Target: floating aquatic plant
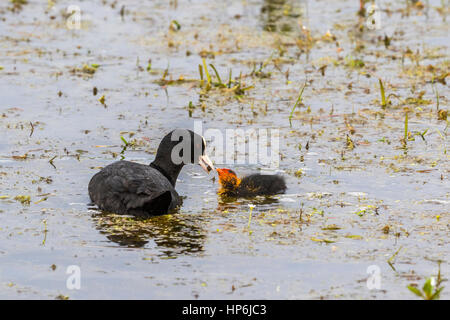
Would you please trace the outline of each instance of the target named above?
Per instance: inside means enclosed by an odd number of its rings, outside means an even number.
[[[440,269],[440,262],[439,264],[439,269],[438,273],[437,278],[431,277],[427,279],[426,280],[421,290],[415,286],[412,285],[408,285],[407,288],[417,296],[420,297],[425,300],[436,300],[440,299],[440,295],[444,288],[441,285],[444,280],[442,279]]]
[[[385,95],[385,91],[383,83],[381,79],[379,79],[380,92],[381,96],[381,105],[384,109],[386,107],[387,103],[386,97]]]
[[[291,111],[289,118],[290,127],[292,127],[292,120],[294,112],[298,105],[300,105],[302,102],[302,97],[304,90],[305,89],[307,85],[307,81],[306,80],[300,92],[295,104],[294,105]]]

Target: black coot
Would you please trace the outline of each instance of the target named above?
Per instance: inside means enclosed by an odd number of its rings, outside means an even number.
[[[216,168],[219,176],[219,182],[221,186],[219,193],[224,196],[233,197],[252,197],[260,195],[272,195],[284,193],[287,188],[284,178],[279,175],[270,175],[252,174],[241,179],[237,177],[236,173],[232,170],[225,168]]]
[[[160,143],[155,160],[149,166],[128,161],[117,161],[107,166],[92,177],[88,188],[90,197],[93,203],[97,205],[99,209],[118,214],[128,214],[143,217],[166,214],[181,204],[181,198],[175,190],[176,180],[183,166],[189,163],[198,164],[208,173],[215,168],[205,152],[206,146],[204,138],[190,130],[176,129],[165,136]]]

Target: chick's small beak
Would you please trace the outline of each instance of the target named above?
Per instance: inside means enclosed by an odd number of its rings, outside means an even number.
[[[203,155],[199,157],[199,165],[208,173],[212,170],[214,170],[215,169],[213,164],[212,162],[207,155]]]

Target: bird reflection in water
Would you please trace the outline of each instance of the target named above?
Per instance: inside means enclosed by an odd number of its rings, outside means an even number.
[[[261,209],[265,211],[275,209],[279,207],[279,200],[277,196],[260,196],[248,198],[242,198],[232,197],[225,195],[221,194],[218,198],[218,205],[216,210],[219,212],[225,212],[242,210],[242,208],[246,208],[248,204],[249,205],[254,205]]]
[[[201,217],[194,215],[168,215],[156,216],[145,220],[133,217],[100,212],[92,215],[94,221],[98,230],[107,237],[107,239],[122,246],[132,248],[138,248],[146,246],[152,241],[163,256],[170,257],[175,257],[179,255],[194,254],[202,253],[203,247],[206,237],[206,231],[201,227],[202,223]]]

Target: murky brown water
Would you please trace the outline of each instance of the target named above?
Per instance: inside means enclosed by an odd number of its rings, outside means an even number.
[[[153,1],[144,3],[136,1],[80,1],[82,13],[81,30],[67,30],[65,12],[74,1],[57,1],[53,7],[36,0],[12,11],[13,4],[3,1],[0,10],[0,298],[109,298],[318,299],[416,298],[405,286],[414,283],[421,287],[427,278],[437,274],[439,260],[443,277],[449,277],[449,189],[448,123],[437,110],[437,92],[440,110],[448,110],[448,13],[447,1],[427,1],[422,5],[379,1],[381,27],[377,30],[368,30],[363,19],[358,17],[359,1]],[[124,151],[125,159],[149,164],[162,136],[177,126],[190,128],[201,119],[204,129],[271,128],[280,129],[281,170],[289,186],[285,196],[223,203],[217,196],[217,183],[195,166],[184,167],[177,185],[178,192],[186,197],[179,214],[140,221],[103,213],[89,207],[87,187],[90,178],[99,168],[119,159],[123,145],[121,135],[137,145]],[[225,83],[231,68],[235,81],[242,72],[242,86],[253,86],[242,94],[215,87],[208,91],[199,87],[199,67],[203,56],[208,64],[213,64]],[[81,266],[81,290],[68,290],[66,268],[71,265]],[[368,267],[374,265],[380,268],[381,290],[367,289]],[[382,79],[392,104],[381,109],[378,77]],[[294,112],[290,127],[289,114],[306,79],[303,104]],[[260,165],[232,165],[240,175],[261,170]],[[409,140],[404,144],[405,111],[408,115]],[[255,205],[248,231],[249,203]],[[450,290],[444,289],[440,297],[448,299]],[[104,95],[106,107],[97,100]]]

